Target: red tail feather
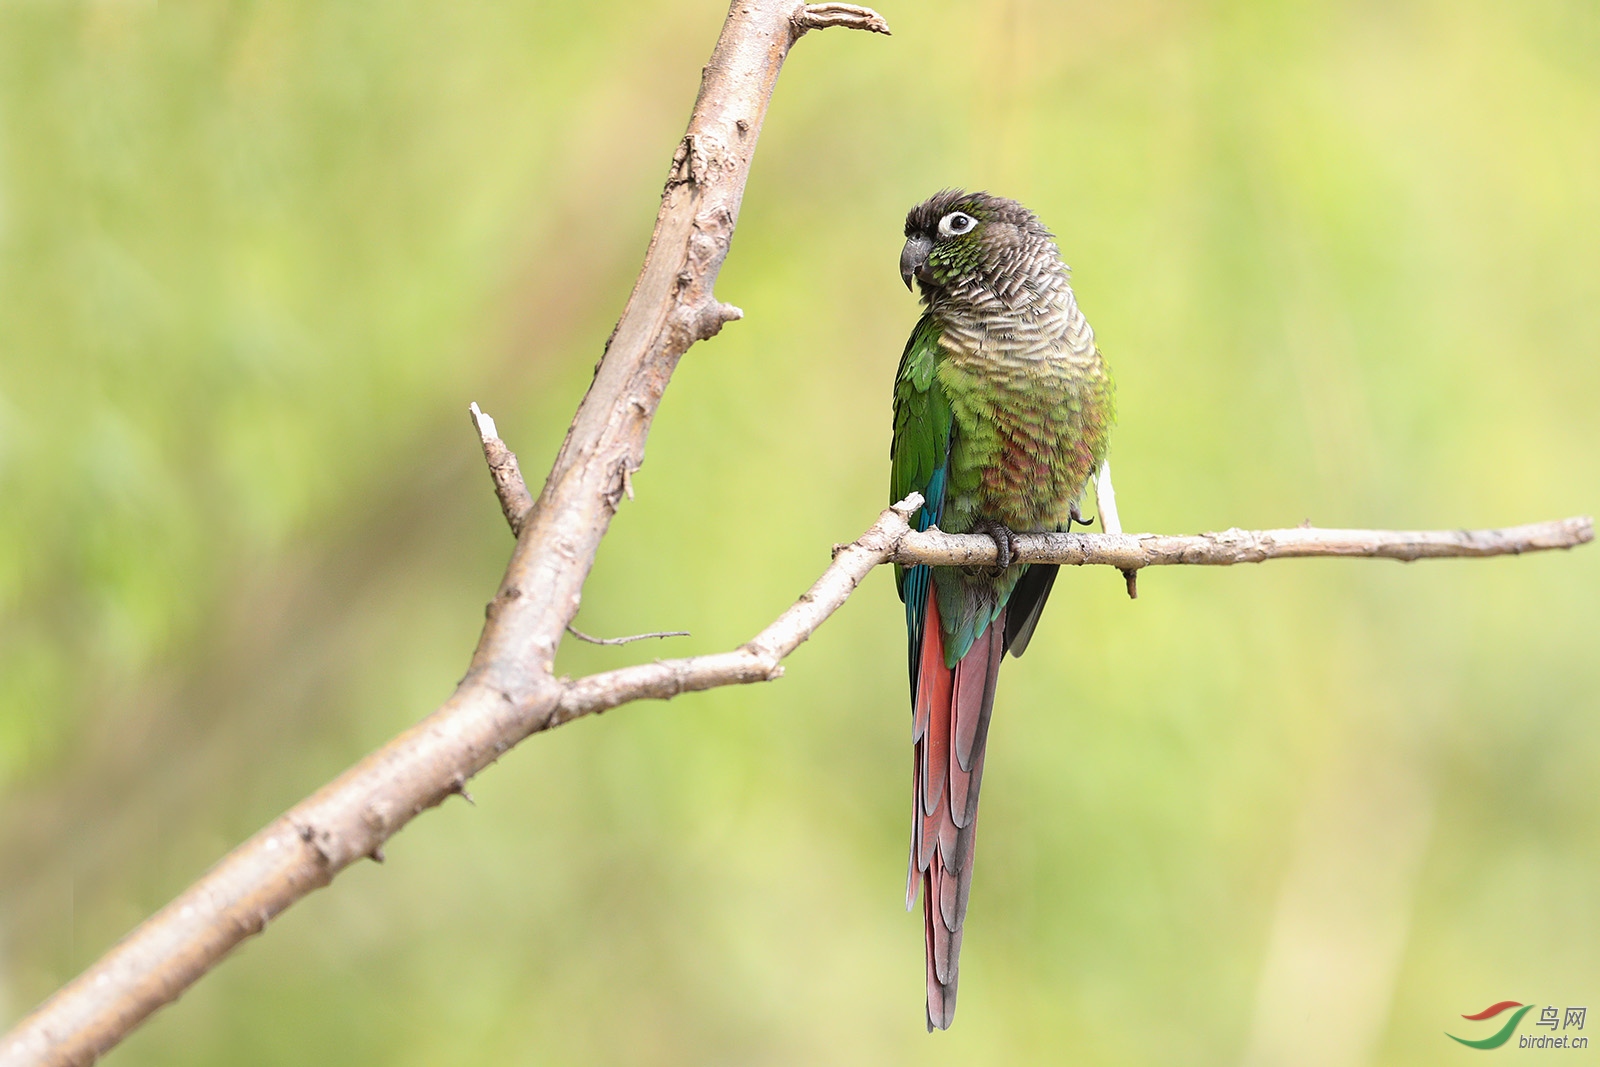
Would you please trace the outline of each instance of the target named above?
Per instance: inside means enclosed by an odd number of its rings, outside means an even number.
[[[914,904],[918,873],[923,887],[927,970],[928,1029],[949,1027],[954,1015],[962,928],[970,889],[977,806],[985,746],[998,671],[1003,654],[1004,612],[990,624],[954,669],[946,666],[936,595],[930,590],[923,629],[914,712],[914,807],[913,834],[907,890],[907,908]]]

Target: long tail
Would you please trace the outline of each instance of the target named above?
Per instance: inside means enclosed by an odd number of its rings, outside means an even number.
[[[907,910],[914,906],[919,874],[924,904],[927,983],[927,1023],[929,1031],[948,1028],[953,1019],[957,991],[959,953],[972,876],[977,809],[986,742],[1000,663],[1005,649],[1006,616],[1003,610],[953,669],[946,665],[936,597],[930,589],[926,598],[914,702],[914,814],[907,891]]]

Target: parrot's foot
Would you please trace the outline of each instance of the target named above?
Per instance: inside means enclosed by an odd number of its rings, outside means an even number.
[[[1094,517],[1084,518],[1080,512],[1078,504],[1075,501],[1070,507],[1068,519],[1065,532],[1071,532],[1072,527],[1075,523],[1087,528],[1095,522]]]
[[[997,552],[997,562],[992,573],[1001,573],[1011,566],[1013,559],[1018,551],[1017,536],[1015,531],[1000,523],[985,520],[977,523],[973,528],[972,533],[989,536],[995,543]]]

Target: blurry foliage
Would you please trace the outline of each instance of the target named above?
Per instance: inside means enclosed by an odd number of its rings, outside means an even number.
[[[921,1034],[921,922],[901,913],[908,753],[900,611],[883,573],[796,655],[782,682],[627,709],[538,738],[474,783],[476,810],[453,802],[287,916],[110,1057],[118,1064],[900,1062],[1230,1063],[1300,1042],[1309,1062],[1437,1063],[1457,1017],[1501,998],[1598,1004],[1600,554],[1409,566],[1331,561],[1147,573],[1132,604],[1114,573],[1064,573],[1035,645],[1001,686],[957,1025],[936,1040]],[[463,667],[509,545],[463,412],[482,401],[536,479],[552,456],[642,254],[660,183],[724,9],[720,3],[309,4],[0,3],[0,938],[0,1018],[15,1019],[267,818],[441,701]],[[1055,229],[1119,383],[1118,484],[1129,528],[1177,531],[1260,525],[1469,526],[1593,512],[1600,478],[1600,15],[1590,1],[1289,3],[888,3],[893,39],[829,32],[804,41],[780,80],[719,294],[749,316],[687,357],[664,402],[644,468],[603,549],[578,622],[594,633],[685,627],[695,636],[651,648],[563,650],[565,672],[735,645],[770,620],[885,503],[890,375],[916,309],[895,274],[903,210],[941,185],[985,187],[1024,199]],[[1270,959],[1305,962],[1305,997],[1283,994]]]

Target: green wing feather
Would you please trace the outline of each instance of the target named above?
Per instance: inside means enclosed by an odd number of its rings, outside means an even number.
[[[936,374],[940,355],[940,328],[926,313],[918,322],[909,339],[897,372],[894,397],[894,429],[891,447],[891,503],[896,503],[915,491],[923,495],[924,503],[911,520],[913,529],[924,530],[937,524],[943,510],[952,420],[951,407]],[[918,661],[928,597],[932,591],[929,566],[904,567],[894,566],[898,592],[906,607],[911,693],[915,695],[919,670]]]
[[[952,414],[950,405],[936,374],[941,355],[939,325],[925,313],[910,336],[897,371],[894,402],[894,426],[891,450],[891,502],[898,502],[913,491],[923,494],[924,506],[913,525],[920,530],[936,523],[942,510],[944,482],[947,473]]]

